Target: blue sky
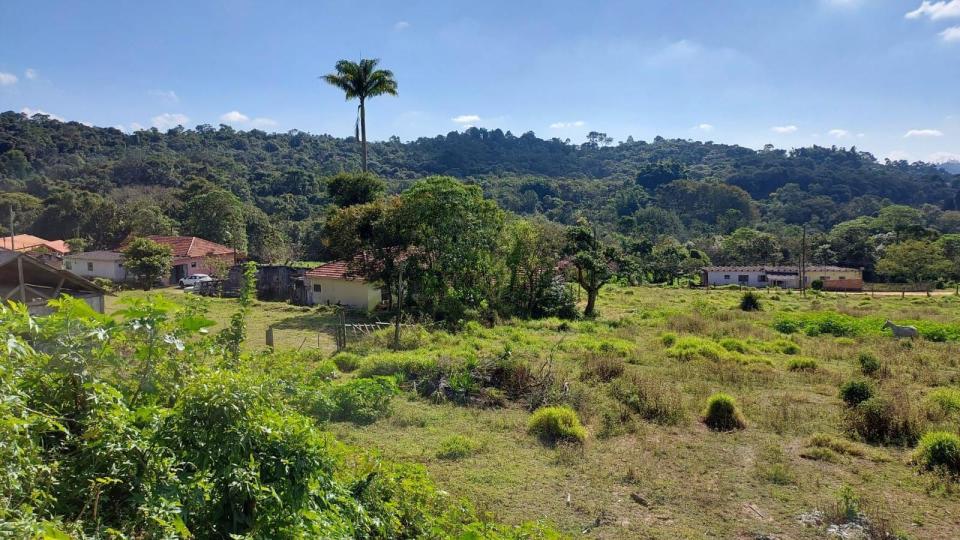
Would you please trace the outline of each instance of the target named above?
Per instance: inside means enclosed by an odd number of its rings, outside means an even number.
[[[300,130],[344,136],[352,134],[356,107],[318,79],[340,58],[377,57],[397,75],[400,96],[375,98],[368,107],[369,138],[432,136],[473,125],[582,142],[588,130],[602,131],[621,141],[630,135],[647,141],[658,135],[758,146],[854,145],[883,157],[926,159],[960,158],[960,1],[880,0],[574,1],[232,2],[58,2],[0,2],[0,110],[43,111],[65,119],[122,128],[229,123],[240,129]]]

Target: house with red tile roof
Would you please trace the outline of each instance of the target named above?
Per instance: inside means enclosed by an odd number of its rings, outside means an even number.
[[[340,305],[369,312],[374,310],[382,301],[382,292],[380,287],[358,275],[351,269],[348,260],[339,260],[324,264],[306,272],[304,278],[308,293],[309,303],[313,305]]]
[[[216,276],[218,269],[224,265],[229,268],[244,258],[244,254],[226,246],[194,236],[148,236],[147,238],[157,243],[169,246],[173,255],[172,269],[167,284],[176,284],[182,279],[194,274],[206,274],[218,277],[226,278],[226,276]],[[127,243],[132,239],[128,238],[123,244]]]

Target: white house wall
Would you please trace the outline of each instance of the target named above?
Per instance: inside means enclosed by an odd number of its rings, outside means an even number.
[[[310,277],[309,282],[309,292],[312,304],[325,304],[334,305],[339,304],[353,308],[371,311],[377,306],[380,300],[380,290],[365,282],[358,280],[350,280]],[[315,291],[316,285],[320,285],[320,291]]]
[[[103,278],[118,282],[125,281],[127,276],[126,272],[121,263],[117,261],[95,260],[87,260],[76,258],[67,258],[71,268],[65,268],[75,274],[88,279],[97,278]],[[92,264],[92,270],[88,265]]]

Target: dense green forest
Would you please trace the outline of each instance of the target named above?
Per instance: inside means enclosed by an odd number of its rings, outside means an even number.
[[[904,240],[928,240],[960,231],[960,178],[928,163],[883,162],[856,148],[751,149],[739,146],[658,137],[649,142],[629,139],[616,145],[603,133],[591,133],[583,144],[493,130],[475,128],[403,143],[397,138],[369,144],[370,170],[386,180],[390,192],[402,192],[423,176],[443,174],[477,184],[503,209],[520,215],[538,215],[567,226],[586,218],[626,246],[649,253],[650,247],[694,249],[714,263],[763,263],[793,260],[798,254],[801,225],[809,226],[811,261],[864,267],[870,276],[886,245]],[[130,234],[193,234],[243,249],[259,260],[324,259],[332,256],[324,237],[324,223],[337,205],[327,185],[335,174],[359,169],[361,157],[356,139],[298,132],[276,133],[201,125],[193,129],[145,130],[132,133],[6,111],[0,115],[0,211],[15,210],[15,229],[46,237],[74,239],[74,244],[92,248],[112,247]]]

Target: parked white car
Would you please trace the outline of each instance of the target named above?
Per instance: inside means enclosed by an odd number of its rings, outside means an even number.
[[[213,281],[213,278],[206,274],[192,274],[187,277],[179,279],[179,283],[180,287],[192,287],[196,285],[201,282]]]

